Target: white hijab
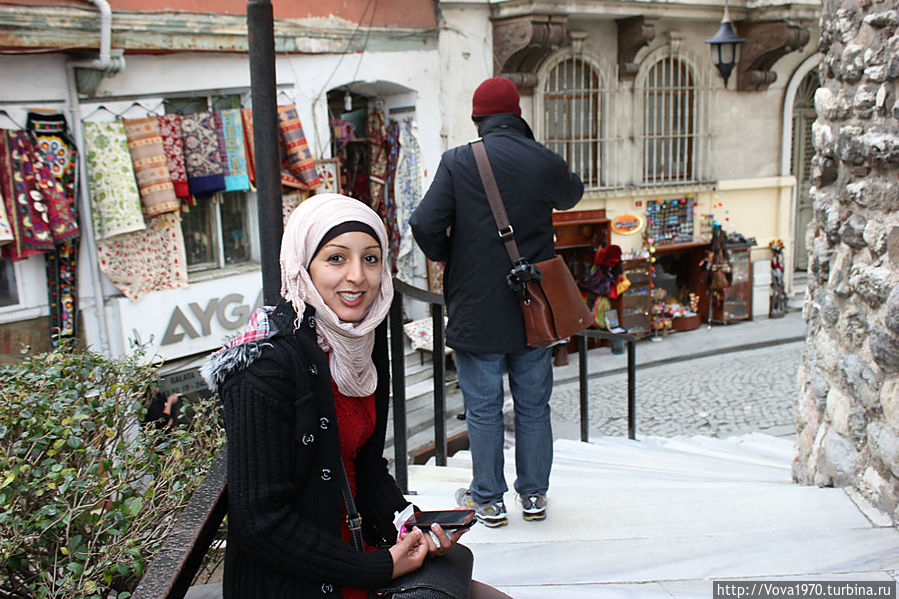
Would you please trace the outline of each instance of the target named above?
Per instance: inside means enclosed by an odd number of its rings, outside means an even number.
[[[314,307],[316,311],[316,329],[319,347],[330,353],[330,371],[339,391],[346,396],[363,397],[373,393],[377,384],[377,373],[371,357],[374,341],[374,330],[388,313],[393,297],[393,292],[386,230],[379,216],[361,201],[338,194],[318,194],[302,202],[290,216],[283,235],[280,257],[281,277],[281,295],[293,305],[298,317],[294,326],[298,326],[306,305]],[[348,221],[359,221],[369,226],[377,233],[382,252],[382,268],[380,290],[362,320],[357,322],[343,322],[325,303],[309,277],[308,266],[319,243],[333,227]]]

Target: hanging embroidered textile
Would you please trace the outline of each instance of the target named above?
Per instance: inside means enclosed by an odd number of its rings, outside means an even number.
[[[167,114],[156,117],[167,162],[167,166],[176,197],[181,198],[187,198],[190,194],[185,167],[182,134],[182,122],[180,114]]]
[[[397,166],[395,189],[395,199],[400,242],[397,258],[397,277],[412,285],[416,263],[413,238],[409,222],[412,213],[423,195],[423,175],[420,148],[417,136],[417,126],[410,118],[402,122],[400,130],[400,148]]]
[[[368,115],[366,126],[366,134],[370,141],[369,166],[370,207],[384,217],[384,193],[385,179],[387,175],[387,135],[383,113],[379,108]]]
[[[249,180],[247,169],[243,128],[239,109],[230,109],[214,112],[217,134],[225,154],[225,191],[240,191],[249,189]]]
[[[59,340],[77,336],[78,328],[77,293],[77,274],[79,247],[77,238],[56,243],[56,247],[45,255],[46,274],[48,294],[49,322],[51,345],[57,347]],[[32,137],[35,149],[43,158],[53,175],[60,182],[67,201],[77,222],[78,212],[77,191],[77,148],[70,135],[64,115],[29,112],[26,127]]]
[[[187,286],[187,265],[184,238],[177,213],[167,213],[148,219],[146,230],[120,236],[114,239],[96,242],[100,269],[125,296],[136,302],[150,292]]]
[[[255,154],[253,125],[252,118],[252,110],[244,108],[240,110],[244,136],[244,144],[246,152],[247,171],[250,182],[252,186],[256,186],[255,167]]]
[[[397,257],[399,250],[400,240],[395,199],[395,179],[399,150],[399,124],[392,119],[386,129],[387,170],[383,192],[384,200],[384,222],[387,230],[390,249],[391,269],[392,274],[397,275]]]
[[[124,119],[123,123],[140,196],[145,214],[149,217],[179,210],[180,202],[175,195],[174,187],[169,174],[166,157],[159,130],[157,117],[152,116],[144,118]]]
[[[182,128],[186,170],[190,192],[199,196],[208,196],[225,188],[224,175],[224,169],[219,157],[219,146],[215,130],[215,121],[213,115],[208,112],[187,114],[182,116]]]
[[[3,247],[4,255],[13,260],[19,260],[34,254],[52,250],[56,244],[79,237],[79,231],[76,218],[66,199],[62,186],[34,148],[29,134],[25,131],[4,130],[0,151],[0,191],[6,200],[7,215],[12,225],[15,242]]]
[[[85,160],[87,168],[93,226],[96,239],[101,240],[146,229],[139,194],[123,125],[120,121],[107,122],[84,122],[85,146]]]
[[[295,105],[282,105],[277,107],[279,130],[284,153],[283,158],[283,164],[290,174],[294,175],[305,188],[318,188],[321,184],[321,179],[318,174],[313,157],[309,149]]]
[[[290,215],[296,207],[308,197],[308,192],[296,190],[282,192],[282,226],[286,227]]]
[[[2,190],[0,190],[0,246],[6,245],[14,240],[12,227],[7,216],[3,194]]]

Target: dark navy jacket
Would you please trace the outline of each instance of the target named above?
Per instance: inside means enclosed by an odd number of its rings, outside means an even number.
[[[523,321],[517,297],[505,282],[512,265],[497,231],[471,147],[467,144],[445,151],[430,188],[410,219],[414,237],[428,259],[447,262],[444,278],[444,292],[448,307],[447,346],[470,353],[515,353],[527,350]],[[568,210],[579,201],[583,193],[583,184],[560,156],[535,140],[527,122],[512,113],[487,116],[480,123],[480,132],[522,256],[533,262],[552,258],[554,252],[552,210]]]

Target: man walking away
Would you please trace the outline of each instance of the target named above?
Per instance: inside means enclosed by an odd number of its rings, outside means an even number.
[[[528,348],[518,297],[505,280],[513,266],[497,231],[471,147],[467,144],[445,151],[431,186],[410,220],[414,237],[428,259],[445,263],[444,292],[448,309],[447,345],[455,349],[459,384],[463,394],[473,465],[473,478],[469,488],[457,491],[457,503],[475,509],[479,519],[490,528],[509,523],[503,497],[508,488],[503,473],[503,376],[507,371],[514,403],[516,481],[513,487],[521,499],[524,520],[544,520],[552,457],[552,434],[549,402],[552,389],[551,348]],[[496,76],[483,82],[474,92],[472,116],[484,143],[521,255],[531,263],[552,258],[554,251],[552,211],[572,208],[583,195],[583,184],[560,156],[535,140],[531,129],[521,117],[518,90],[510,80]]]

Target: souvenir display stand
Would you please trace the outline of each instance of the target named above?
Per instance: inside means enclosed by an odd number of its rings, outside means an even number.
[[[620,326],[627,330],[629,334],[644,336],[650,333],[652,301],[650,284],[651,280],[650,262],[644,258],[622,260],[622,266],[623,272],[631,283],[630,288],[617,299]]]
[[[731,258],[732,274],[731,285],[725,289],[721,295],[717,294],[713,295],[712,304],[712,321],[716,323],[728,323],[741,320],[752,320],[752,264],[750,258],[752,245],[728,245],[727,248]]]

